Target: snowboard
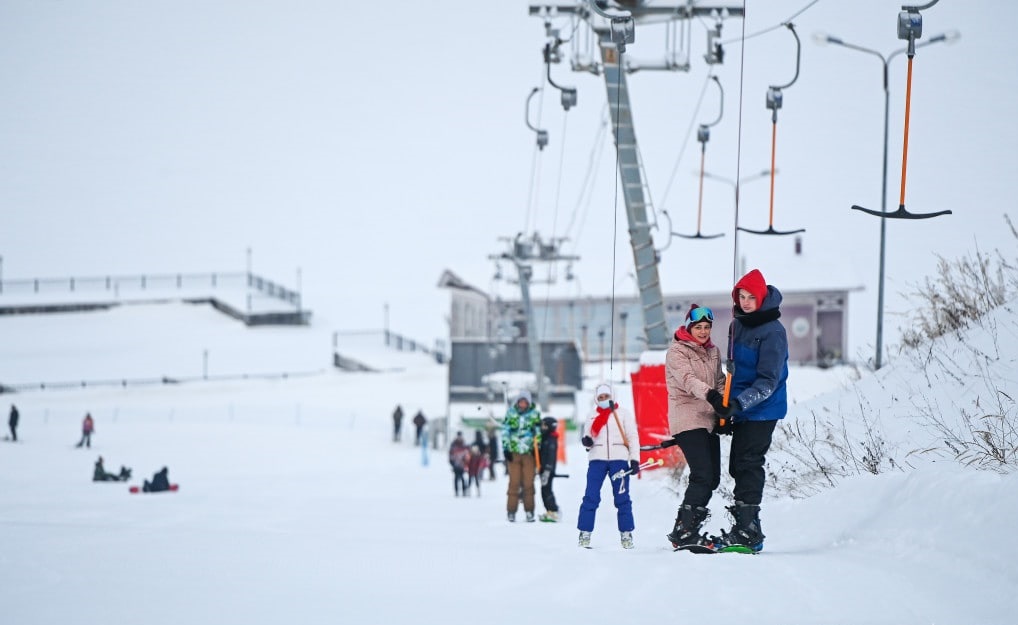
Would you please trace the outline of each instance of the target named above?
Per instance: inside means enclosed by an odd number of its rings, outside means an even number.
[[[743,545],[736,544],[734,545],[728,545],[717,550],[717,553],[737,553],[754,555],[759,552],[750,547]]]
[[[696,554],[713,554],[719,552],[710,546],[700,545],[684,545],[682,546],[674,547],[672,550],[676,552],[681,551],[687,551]]]
[[[179,488],[179,484],[170,484],[169,491],[159,491],[149,492],[143,491],[141,487],[137,486],[133,486],[129,487],[129,492],[133,494],[143,493],[144,494],[153,494],[161,492],[176,492]]]

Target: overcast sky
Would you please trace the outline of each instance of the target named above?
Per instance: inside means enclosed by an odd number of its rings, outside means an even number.
[[[300,269],[305,297],[318,322],[339,329],[381,327],[386,303],[392,328],[426,342],[446,336],[447,295],[434,286],[446,267],[484,289],[517,298],[516,286],[491,282],[501,238],[525,231],[570,238],[563,250],[582,257],[572,268],[579,280],[555,288],[572,295],[634,293],[623,203],[614,199],[614,146],[599,132],[605,109],[604,79],[553,65],[556,83],[578,87],[579,105],[565,114],[549,86],[533,102],[530,119],[550,132],[550,145],[535,158],[534,135],[524,124],[526,94],[544,83],[544,27],[522,1],[341,3],[325,1],[8,1],[0,5],[0,211],[3,278],[242,269],[250,246],[254,270],[292,286]],[[853,286],[849,356],[871,358],[875,330],[879,220],[848,209],[854,203],[880,209],[883,100],[880,60],[849,49],[814,44],[813,34],[821,30],[888,54],[904,45],[895,35],[900,2],[821,0],[793,20],[802,41],[801,76],[785,92],[776,135],[775,228],[805,228],[802,256],[793,256],[793,237],[739,236],[740,251],[778,287]],[[905,305],[899,296],[935,270],[937,253],[953,259],[975,248],[1015,247],[1002,216],[1013,202],[1008,182],[1015,170],[1013,105],[1018,84],[1009,29],[1018,16],[1014,3],[943,1],[924,11],[924,36],[960,30],[961,40],[920,49],[914,60],[906,204],[914,213],[953,209],[952,217],[888,224],[886,330],[892,343]],[[694,126],[718,116],[717,89],[708,88],[696,113],[709,68],[703,61],[709,19],[691,24],[691,71],[630,74],[634,122],[660,226],[654,233],[665,292],[729,290],[732,280],[733,189],[716,181],[705,186],[703,232],[728,234],[710,242],[666,239],[668,211],[672,231],[695,231],[699,151]],[[723,120],[712,128],[705,168],[719,176],[751,175],[769,167],[772,128],[765,102],[766,86],[790,82],[795,70],[795,39],[781,27],[748,40],[740,63],[741,19],[724,21],[725,64],[714,69],[726,92]],[[900,54],[891,64],[888,206],[896,209],[900,178],[906,59]],[[805,0],[748,1],[746,35],[776,26],[810,3]],[[740,224],[753,229],[768,226],[768,184],[761,178],[742,188]],[[641,26],[627,52],[634,62],[660,60],[666,35],[662,26]]]

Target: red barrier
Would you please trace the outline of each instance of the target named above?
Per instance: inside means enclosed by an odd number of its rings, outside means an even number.
[[[643,365],[631,375],[634,408],[641,445],[654,445],[670,437],[670,429],[668,423],[668,396],[665,378],[665,365]],[[664,449],[641,452],[641,463],[653,458],[660,458],[666,467],[674,467],[684,462],[681,451],[675,446]]]

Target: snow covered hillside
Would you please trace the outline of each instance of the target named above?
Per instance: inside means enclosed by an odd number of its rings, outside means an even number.
[[[809,499],[792,499],[769,487],[762,514],[768,544],[760,556],[674,554],[664,540],[678,504],[674,484],[662,471],[633,482],[636,550],[621,550],[609,500],[602,504],[591,551],[577,548],[574,524],[583,485],[585,456],[577,440],[567,440],[567,478],[555,481],[563,523],[508,524],[504,519],[506,478],[482,482],[482,497],[455,498],[443,449],[424,456],[404,427],[403,443],[391,442],[391,409],[441,415],[447,370],[423,358],[409,365],[393,352],[393,367],[378,374],[323,372],[299,378],[19,393],[2,397],[21,411],[18,443],[0,443],[0,600],[4,623],[156,624],[410,622],[480,618],[496,624],[530,620],[598,623],[747,620],[761,625],[834,623],[1001,624],[1014,622],[1009,599],[1018,590],[1017,549],[1010,541],[985,540],[1018,515],[1018,477],[964,467],[952,460],[913,455],[914,469],[848,476]],[[843,390],[821,371],[802,371],[800,378],[826,394],[811,401],[802,386],[790,417],[801,419],[824,409],[844,413],[853,437],[861,435],[849,411],[861,392],[882,423],[906,424],[911,397],[970,402],[961,390],[978,391],[976,380],[929,365],[898,364]],[[997,361],[981,361],[1003,385],[1013,382],[1016,338],[1011,311],[1000,311],[958,339],[946,337],[928,351],[962,366],[965,349],[995,345]],[[99,454],[112,471],[125,464],[134,470],[134,485],[165,465],[181,488],[175,494],[129,495],[126,483],[92,483],[92,465]],[[914,423],[907,429],[886,428],[886,437],[903,448],[927,444]],[[215,333],[226,349],[260,341],[262,330]],[[74,449],[85,410],[97,418],[92,449]],[[727,524],[722,497],[716,495],[707,528],[714,532]],[[87,356],[97,367],[112,367],[120,356],[99,350]],[[318,359],[294,340],[286,358]],[[219,321],[188,319],[197,336]],[[115,344],[118,330],[108,326],[95,339]],[[0,326],[4,343],[17,339],[5,318]]]

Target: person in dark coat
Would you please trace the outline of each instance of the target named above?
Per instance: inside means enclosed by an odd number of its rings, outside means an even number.
[[[420,409],[413,419],[413,422],[416,430],[415,437],[415,446],[419,446],[422,444],[422,440],[424,428],[427,422],[426,418]]]
[[[546,512],[540,516],[540,521],[551,522],[557,522],[559,518],[559,509],[552,488],[556,470],[558,450],[558,421],[551,417],[544,417],[541,422],[541,433],[539,446],[541,494],[543,504]]]
[[[488,431],[488,438],[487,451],[489,460],[488,467],[490,478],[490,480],[495,480],[495,465],[498,459],[498,440],[495,427],[490,427]]]
[[[131,470],[123,466],[121,466],[119,474],[113,474],[105,471],[103,457],[99,456],[95,464],[93,476],[93,481],[126,481],[130,479],[131,475]]]
[[[397,405],[392,415],[394,428],[393,435],[393,442],[399,442],[401,439],[403,412],[401,406]]]
[[[776,287],[767,284],[761,272],[755,269],[739,279],[732,292],[734,318],[730,329],[728,350],[729,372],[732,376],[729,406],[723,406],[721,395],[714,393],[708,400],[718,415],[731,418],[732,439],[728,471],[735,481],[733,491],[734,505],[728,508],[734,519],[733,527],[719,538],[722,544],[747,546],[757,552],[762,549],[764,539],[759,514],[765,480],[765,459],[778,420],[784,418],[787,412],[788,342],[785,329],[779,320],[782,295]]]
[[[17,438],[16,431],[19,420],[19,413],[15,405],[12,404],[9,419],[9,428],[11,432],[12,441],[16,442]]]
[[[151,482],[145,479],[143,486],[143,492],[155,492],[166,491],[170,489],[170,484],[168,478],[168,468],[164,466],[161,470],[155,473]]]

